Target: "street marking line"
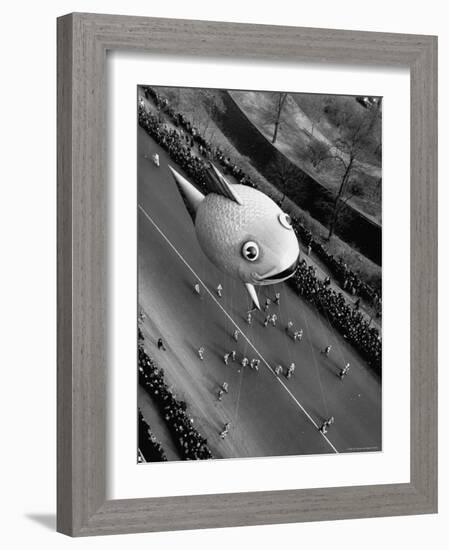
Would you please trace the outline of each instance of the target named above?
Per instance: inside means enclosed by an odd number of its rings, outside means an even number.
[[[194,270],[188,263],[159,227],[139,203],[138,207],[145,216],[160,234],[184,264],[194,275],[204,288],[205,290],[216,304],[223,312],[231,322],[239,331],[263,362],[276,379],[290,396],[292,399],[315,427],[333,450],[335,453],[339,454],[339,452],[326,436],[320,431],[319,427],[315,421],[292,393],[282,380],[277,376],[272,368],[269,364],[248,338],[240,327],[216,299],[214,295]]]

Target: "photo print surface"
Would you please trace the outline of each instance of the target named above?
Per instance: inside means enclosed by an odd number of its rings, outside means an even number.
[[[137,331],[138,363],[137,460],[140,464],[167,461],[375,452],[382,450],[381,382],[382,250],[382,97],[164,87],[145,85],[137,86],[138,248],[138,308]]]

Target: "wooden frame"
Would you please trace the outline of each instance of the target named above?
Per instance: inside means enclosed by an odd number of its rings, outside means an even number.
[[[57,530],[73,536],[186,529],[430,513],[437,511],[437,38],[429,36],[362,32],[88,14],[70,14],[58,19],[58,479]],[[204,56],[249,57],[277,60],[298,60],[409,66],[411,74],[411,483],[333,488],[120,500],[106,501],[105,446],[106,406],[104,392],[107,364],[105,323],[106,305],[106,214],[105,107],[105,52],[112,49]]]

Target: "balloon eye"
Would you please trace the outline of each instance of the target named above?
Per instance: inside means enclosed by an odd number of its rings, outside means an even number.
[[[278,218],[281,225],[287,229],[292,229],[292,222],[291,217],[287,214],[283,212],[284,213],[279,214],[279,216]]]
[[[247,260],[252,262],[256,260],[259,256],[259,249],[258,245],[254,242],[253,241],[249,241],[244,244],[242,248],[242,256]]]

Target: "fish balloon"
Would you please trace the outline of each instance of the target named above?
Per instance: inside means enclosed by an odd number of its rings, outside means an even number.
[[[169,167],[186,206],[194,222],[196,236],[202,250],[212,263],[223,272],[240,281],[244,284],[256,307],[261,309],[254,285],[269,285],[284,281],[293,275],[298,267],[299,257],[299,244],[289,216],[271,199],[260,191],[248,186],[230,183],[218,170],[215,166],[211,164],[210,181],[213,191],[205,195],[183,176],[170,166]]]

